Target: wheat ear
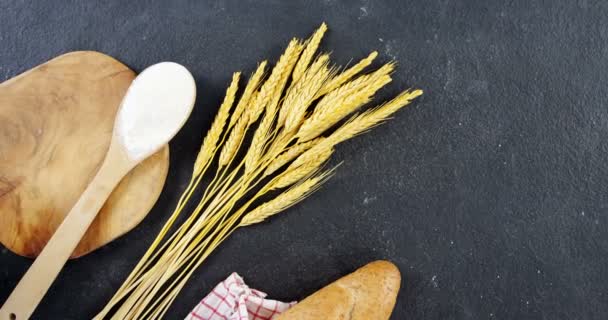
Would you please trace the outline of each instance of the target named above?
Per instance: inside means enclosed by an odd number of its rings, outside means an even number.
[[[240,146],[245,135],[248,124],[248,115],[244,114],[237,122],[224,145],[220,154],[219,161],[219,166],[225,166],[229,164],[237,153],[239,146]]]
[[[360,77],[344,85],[344,88],[338,88],[321,99],[310,117],[306,119],[299,129],[297,136],[301,141],[306,141],[314,138],[318,136],[326,130],[371,100],[374,94],[381,88],[391,81],[391,77],[387,74],[393,69],[389,66],[380,69],[372,74]]]
[[[268,134],[271,125],[274,120],[273,114],[267,113],[264,117],[259,126],[256,130],[247,153],[245,156],[245,167],[246,173],[252,172],[255,168],[263,153],[266,146]]]
[[[298,40],[293,40],[279,60],[268,80],[264,84],[260,90],[256,103],[260,102],[262,105],[266,105],[264,116],[255,132],[249,149],[245,157],[245,168],[246,172],[250,172],[255,168],[263,153],[276,116],[278,106],[284,87],[287,82],[295,64],[303,47]],[[251,117],[248,123],[252,124]],[[253,115],[257,115],[257,109]],[[275,91],[271,94],[270,95],[270,91]]]
[[[320,142],[324,138],[320,137],[319,138],[309,141],[297,144],[289,148],[288,150],[281,154],[270,163],[265,171],[264,175],[267,176],[275,172],[279,169],[316,144]]]
[[[271,200],[260,205],[245,215],[238,226],[242,227],[258,223],[263,221],[269,217],[278,213],[292,206],[305,198],[313,192],[317,190],[320,186],[333,172],[330,170],[314,177],[312,177],[300,183],[285,191],[272,200]]]
[[[320,26],[306,43],[306,47],[303,52],[294,69],[292,76],[292,80],[295,82],[299,80],[305,72],[313,58],[325,33],[327,30],[327,26],[324,22]]]
[[[422,90],[416,89],[418,90],[406,90],[393,99],[386,103],[372,109],[366,111],[361,114],[354,117],[333,133],[328,138],[324,140],[322,144],[335,145],[364,132],[380,124],[390,118],[397,111],[411,103],[416,98],[423,94]]]
[[[285,66],[282,68],[275,86],[275,91],[273,97],[270,101],[265,110],[267,114],[271,114],[274,118],[274,114],[277,109],[282,98],[284,89],[288,81],[304,47],[302,43],[298,41],[298,44],[295,48],[289,55],[286,60]]]
[[[249,80],[240,99],[231,116],[230,121],[228,128],[232,128],[241,117],[246,107],[248,107],[251,101],[255,101],[255,93],[259,86],[264,75],[265,69],[267,65],[267,61],[263,61],[263,62],[259,64],[256,70],[252,75]]]
[[[277,89],[284,78],[292,72],[293,65],[302,49],[302,46],[297,38],[290,41],[290,42],[285,51],[273,69],[269,77],[260,88],[255,100],[249,109],[249,123],[252,124],[257,121],[259,117],[277,93]]]
[[[314,156],[307,158],[307,161],[301,164],[296,161],[291,165],[281,174],[276,177],[271,185],[271,189],[281,189],[290,186],[304,178],[310,176],[319,170],[324,163],[330,158],[333,153],[333,148],[324,148],[316,151]]]
[[[292,85],[283,101],[281,109],[279,114],[278,121],[279,126],[285,125],[285,130],[290,131],[298,124],[304,116],[306,110],[313,100],[318,91],[330,77],[330,71],[327,67],[329,59],[329,55],[325,54],[318,57],[308,70],[304,74],[301,80]]]
[[[203,170],[203,169],[212,158],[223,131],[226,122],[230,114],[230,110],[235,99],[236,92],[238,89],[238,84],[240,77],[240,72],[233,73],[232,81],[226,92],[225,98],[219,109],[210,129],[204,139],[203,144],[196,158],[194,166],[194,176],[199,175]]]
[[[341,73],[335,77],[324,86],[319,92],[320,95],[328,93],[336,89],[369,66],[377,56],[378,52],[375,51],[371,53],[367,57],[363,59],[359,62],[345,71]]]
[[[291,97],[287,95],[283,106],[285,117],[284,121],[285,131],[290,132],[294,132],[302,123],[306,114],[306,111],[314,100],[316,95],[319,90],[331,76],[331,71],[327,67],[327,60],[330,58],[326,55],[323,55],[316,61],[306,73],[302,79],[305,84],[297,84],[294,88],[294,93]]]

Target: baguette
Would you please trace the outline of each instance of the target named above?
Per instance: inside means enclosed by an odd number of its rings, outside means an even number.
[[[401,281],[400,272],[395,265],[387,261],[375,261],[319,290],[279,316],[274,320],[317,320],[321,319],[334,320],[388,320],[395,304]]]

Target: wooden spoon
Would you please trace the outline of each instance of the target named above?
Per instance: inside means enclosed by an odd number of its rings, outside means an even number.
[[[20,281],[0,310],[0,320],[17,320],[29,318],[55,279],[113,189],[129,171],[146,158],[156,152],[176,134],[190,115],[195,100],[196,90],[194,79],[187,69],[176,63],[164,62],[152,66],[143,71],[133,82],[124,97],[116,118],[112,138],[108,152],[98,172],[46,245],[43,250]]]

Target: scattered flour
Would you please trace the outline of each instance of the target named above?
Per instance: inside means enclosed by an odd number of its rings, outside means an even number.
[[[437,275],[433,275],[431,279],[431,281],[430,281],[434,288],[438,288],[439,286],[437,279]]]

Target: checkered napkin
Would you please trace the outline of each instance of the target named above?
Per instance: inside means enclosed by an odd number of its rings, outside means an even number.
[[[265,299],[266,295],[264,292],[249,288],[238,274],[232,273],[228,278],[216,286],[211,293],[204,298],[190,313],[184,320],[270,320],[281,313],[293,306],[297,302],[286,303],[274,300]]]

